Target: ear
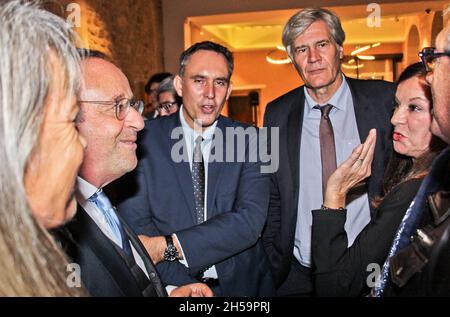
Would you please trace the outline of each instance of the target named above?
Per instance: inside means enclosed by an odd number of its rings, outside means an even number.
[[[178,75],[177,74],[174,78],[173,83],[176,91],[179,96],[182,97],[182,80],[180,76]]]
[[[343,47],[342,46],[338,46],[339,54],[339,58],[342,60],[344,56],[343,49]]]

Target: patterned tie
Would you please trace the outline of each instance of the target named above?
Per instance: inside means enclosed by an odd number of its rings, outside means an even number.
[[[112,232],[118,241],[121,241],[122,248],[129,256],[133,256],[132,253],[130,244],[126,234],[115,212],[115,210],[108,198],[105,194],[101,188],[96,193],[91,196],[88,200],[96,205],[99,210],[103,213]]]
[[[195,141],[195,145],[194,149],[192,167],[192,177],[194,189],[194,194],[195,208],[197,221],[198,225],[204,221],[204,208],[205,186],[205,171],[202,151],[201,148],[201,144],[203,140],[202,136],[198,136]]]
[[[322,180],[323,196],[325,193],[326,185],[328,180],[330,176],[337,168],[334,135],[332,124],[329,117],[329,114],[333,106],[328,104],[322,107],[318,105],[313,108],[320,109],[321,113],[321,117],[319,130],[320,144],[321,155],[322,171]]]
[[[450,152],[450,146],[438,156],[433,163],[431,170],[422,183],[413,201],[408,208],[396,234],[386,261],[385,260],[378,285],[374,289],[374,296],[381,297],[385,289],[389,282],[390,260],[397,252],[410,244],[413,233],[417,228],[422,217],[422,215],[428,195],[437,191],[441,182],[440,180],[445,173],[448,167]]]

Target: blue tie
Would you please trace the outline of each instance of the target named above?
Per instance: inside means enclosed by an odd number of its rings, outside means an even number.
[[[101,188],[96,193],[91,196],[88,200],[95,204],[100,211],[102,212],[106,219],[108,224],[117,240],[121,242],[123,250],[130,256],[132,256],[132,253],[130,244],[126,234],[115,212],[115,210],[108,198],[105,194]]]
[[[381,297],[389,281],[390,259],[400,250],[404,248],[410,244],[410,238],[419,225],[428,195],[437,191],[441,182],[439,182],[447,169],[450,155],[450,147],[448,147],[436,158],[429,173],[423,181],[413,201],[408,208],[396,234],[387,259],[383,265],[383,269],[381,273],[379,285],[374,288],[374,295],[377,297]]]

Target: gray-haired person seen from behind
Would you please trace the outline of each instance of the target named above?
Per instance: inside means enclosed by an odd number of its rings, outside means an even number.
[[[67,284],[67,260],[47,230],[65,222],[75,214],[75,203],[73,192],[77,171],[82,159],[84,142],[79,136],[73,122],[78,111],[75,95],[79,77],[79,58],[73,44],[74,34],[68,24],[58,17],[39,8],[36,4],[23,1],[8,1],[0,4],[0,149],[0,185],[0,296],[71,296],[84,294],[82,287],[72,287]]]

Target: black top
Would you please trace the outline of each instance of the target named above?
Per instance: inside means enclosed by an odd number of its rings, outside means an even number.
[[[375,272],[372,266],[368,267],[371,263],[378,264],[380,269],[385,261],[399,225],[407,209],[414,198],[420,186],[422,180],[408,180],[396,186],[383,200],[371,221],[357,237],[352,246],[348,248],[347,234],[344,229],[346,218],[346,212],[320,210],[313,210],[312,239],[312,255],[314,268],[316,295],[321,296],[357,296],[366,293],[370,290],[366,282],[369,276]]]

